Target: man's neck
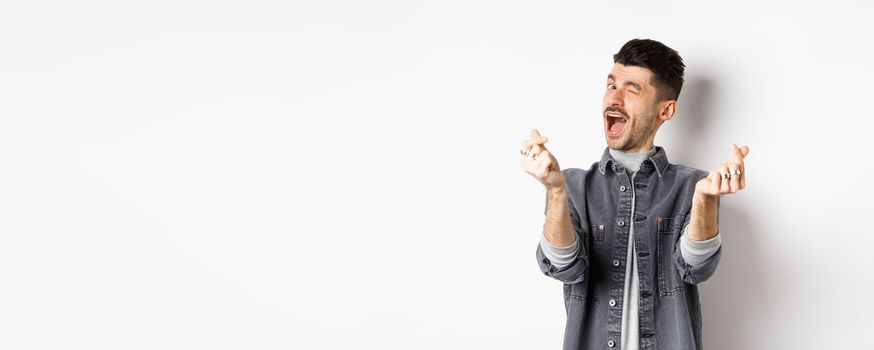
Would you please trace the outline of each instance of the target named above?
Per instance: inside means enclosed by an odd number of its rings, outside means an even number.
[[[649,151],[641,152],[627,152],[613,149],[609,149],[609,152],[612,158],[620,164],[627,170],[629,175],[637,171],[642,163],[644,161],[656,153],[656,148],[653,146]]]

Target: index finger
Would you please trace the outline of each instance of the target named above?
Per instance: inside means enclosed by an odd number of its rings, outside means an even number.
[[[545,149],[545,145],[544,145],[548,140],[548,138],[544,137],[543,137],[539,139],[533,139],[525,140],[522,145],[523,149],[528,149],[535,145],[539,145],[541,147]]]
[[[747,146],[743,146],[743,148],[738,148],[736,144],[732,144],[733,156],[735,162],[740,163],[742,164],[745,157],[748,153],[749,152],[749,148]]]
[[[530,138],[533,139],[537,139],[541,138],[541,136],[538,130],[536,129],[532,129],[530,132]]]

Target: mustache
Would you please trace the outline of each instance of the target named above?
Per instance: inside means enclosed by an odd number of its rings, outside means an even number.
[[[618,106],[609,106],[604,110],[604,114],[606,114],[608,112],[618,112],[623,115],[626,119],[628,118],[628,114],[624,111],[624,109]]]

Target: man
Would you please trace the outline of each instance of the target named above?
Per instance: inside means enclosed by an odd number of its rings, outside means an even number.
[[[536,254],[542,273],[562,282],[567,319],[563,349],[701,349],[701,315],[697,284],[706,280],[714,273],[720,259],[721,241],[717,221],[720,196],[735,193],[745,187],[744,159],[750,148],[731,145],[731,158],[707,172],[682,165],[669,163],[664,149],[653,144],[658,128],[673,117],[683,81],[684,63],[676,51],[656,41],[635,39],[625,44],[614,57],[614,64],[607,78],[603,100],[603,121],[607,145],[600,160],[586,169],[572,168],[561,170],[555,157],[545,147],[547,139],[533,129],[522,145],[521,164],[524,170],[541,182],[547,189],[546,220]]]

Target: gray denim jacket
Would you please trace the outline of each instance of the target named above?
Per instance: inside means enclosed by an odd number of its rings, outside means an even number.
[[[634,240],[640,276],[640,349],[661,349],[666,350],[701,349],[701,314],[697,284],[706,280],[715,272],[721,255],[721,248],[705,262],[694,267],[686,263],[680,254],[679,239],[683,229],[689,223],[691,206],[696,182],[708,175],[706,171],[669,163],[663,148],[656,146],[657,152],[643,163],[634,178],[635,204],[633,214],[631,206],[632,196],[630,179],[620,164],[613,161],[606,147],[600,160],[587,170],[572,168],[562,170],[566,179],[571,220],[581,245],[577,259],[568,266],[558,268],[550,263],[538,243],[536,255],[541,271],[546,275],[563,282],[564,301],[567,317],[563,349],[620,349],[622,303],[610,306],[607,300],[623,300],[629,221],[634,220]]]

